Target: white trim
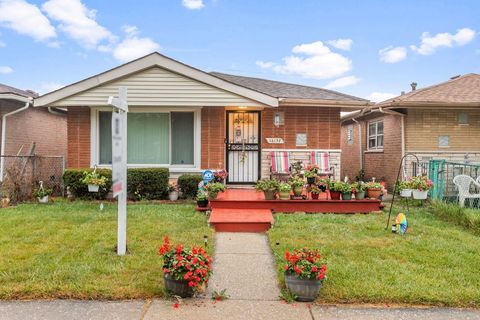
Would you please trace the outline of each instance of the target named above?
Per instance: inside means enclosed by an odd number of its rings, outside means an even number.
[[[450,153],[457,154],[463,154],[467,153],[472,154],[480,154],[480,150],[476,151],[454,151],[438,150],[422,151],[412,150],[408,150],[407,153],[441,153],[452,154]]]
[[[367,151],[368,152],[376,151],[381,152],[383,152],[385,141],[385,135],[384,118],[382,117],[378,118],[367,121],[366,139]],[[375,124],[376,131],[374,135],[370,135],[370,126],[371,124]],[[371,148],[369,144],[371,137],[376,139],[375,140],[375,147]],[[383,126],[383,130],[381,134],[378,134],[378,123],[379,123],[381,122]],[[378,137],[381,135],[382,137],[382,145],[380,148],[378,145]]]
[[[28,102],[29,103],[31,102],[33,98],[23,96],[11,93],[4,93],[0,94],[0,99],[10,100],[14,100],[26,103]]]
[[[292,149],[274,148],[262,148],[262,151],[270,152],[273,151],[278,151],[297,152],[306,152],[319,151],[323,152],[340,153],[342,152],[341,149]]]
[[[135,107],[129,106],[129,113],[165,113],[169,114],[169,127],[171,127],[170,120],[170,112],[193,112],[194,116],[194,161],[193,165],[182,165],[160,164],[128,164],[127,167],[134,168],[154,168],[163,167],[168,168],[172,172],[197,172],[201,171],[200,167],[201,161],[201,108],[159,107],[149,108]],[[99,135],[99,123],[98,119],[100,111],[111,111],[111,107],[92,107],[90,113],[91,128],[90,147],[90,165],[92,168],[95,164],[100,168],[111,168],[111,165],[107,164],[100,164]],[[170,133],[169,150],[169,162],[171,162],[171,135]]]
[[[279,103],[277,98],[237,85],[214,76],[210,74],[177,61],[160,54],[155,52],[117,67],[78,82],[67,86],[46,94],[35,99],[34,106],[46,106],[68,97],[123,77],[149,68],[157,66],[212,86],[264,104],[273,107],[278,107]]]

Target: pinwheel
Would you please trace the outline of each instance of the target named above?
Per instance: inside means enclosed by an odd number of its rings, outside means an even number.
[[[406,217],[403,213],[399,213],[396,218],[396,222],[398,233],[399,231],[402,235],[406,233],[408,226]]]

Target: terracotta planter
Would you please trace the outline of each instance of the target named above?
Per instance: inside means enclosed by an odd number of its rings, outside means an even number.
[[[320,280],[312,279],[300,279],[295,274],[285,273],[285,282],[287,287],[289,291],[297,296],[297,301],[309,302],[314,301],[317,297],[319,293],[322,283]]]
[[[361,200],[365,199],[365,191],[359,191],[361,192],[356,192],[355,195],[355,199],[357,200]]]
[[[208,202],[210,201],[206,200],[197,200],[197,206],[201,208],[204,208],[208,206]]]
[[[412,197],[412,191],[414,190],[410,189],[404,189],[400,191],[400,196],[402,197],[409,198],[407,197]]]
[[[265,200],[275,200],[275,196],[276,192],[272,190],[266,190],[268,191],[264,191],[264,194]]]
[[[371,198],[378,199],[382,193],[382,189],[380,188],[369,189],[371,188],[367,189],[367,194],[369,198]]]
[[[174,295],[175,295],[179,296],[183,298],[192,297],[194,293],[193,288],[188,286],[188,281],[182,280],[178,280],[172,279],[168,273],[164,273],[164,280],[165,286],[168,291]]]
[[[97,185],[92,184],[88,184],[88,191],[91,192],[98,192],[99,190],[99,186]]]
[[[413,198],[419,200],[423,200],[427,199],[428,195],[428,191],[413,190]]]
[[[313,200],[318,200],[319,198],[319,194],[317,193],[312,193],[311,196]]]
[[[330,191],[330,194],[331,200],[340,200],[341,194],[341,192],[335,191]]]
[[[303,191],[303,186],[299,186],[301,187],[297,187],[293,188],[293,192],[296,197],[297,195],[297,197],[302,195]]]
[[[345,192],[347,193],[342,193],[342,200],[352,200],[352,192]]]
[[[179,197],[179,192],[177,191],[173,191],[169,192],[169,200],[172,201],[177,201]]]
[[[288,191],[282,191],[284,192],[279,192],[279,198],[282,200],[289,200],[290,198],[290,192]]]

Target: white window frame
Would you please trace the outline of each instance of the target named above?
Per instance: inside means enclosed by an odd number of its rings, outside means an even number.
[[[168,113],[170,119],[170,113],[175,112],[193,112],[194,116],[194,161],[193,165],[188,164],[186,165],[177,164],[173,165],[171,164],[172,148],[171,122],[169,118],[169,164],[127,164],[127,167],[132,168],[149,168],[162,167],[169,168],[171,172],[199,172],[201,165],[201,108],[177,107],[129,107],[129,113]],[[99,151],[100,145],[99,141],[100,137],[99,118],[99,111],[112,111],[112,107],[92,107],[90,114],[90,166],[92,167],[96,165],[100,168],[111,168],[111,164],[100,164],[100,149]]]
[[[384,140],[384,136],[385,128],[383,119],[378,119],[376,120],[368,121],[367,126],[367,139],[366,144],[367,142],[367,150],[372,151],[383,151],[385,142]],[[374,135],[370,134],[370,126],[371,124],[375,124],[376,132]],[[378,127],[379,123],[383,123],[383,132],[382,134],[378,134]],[[369,142],[371,138],[375,138],[375,147],[370,147],[370,146]],[[383,137],[382,141],[382,145],[380,148],[378,145],[378,139],[379,135]]]
[[[347,144],[351,145],[353,144],[354,136],[354,130],[353,125],[348,125],[347,128]]]

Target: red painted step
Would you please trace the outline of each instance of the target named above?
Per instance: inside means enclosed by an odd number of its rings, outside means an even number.
[[[274,222],[273,216],[271,210],[267,209],[242,209],[220,208],[213,208],[213,209],[210,215],[209,224],[213,226],[217,232],[263,232],[268,230]]]

